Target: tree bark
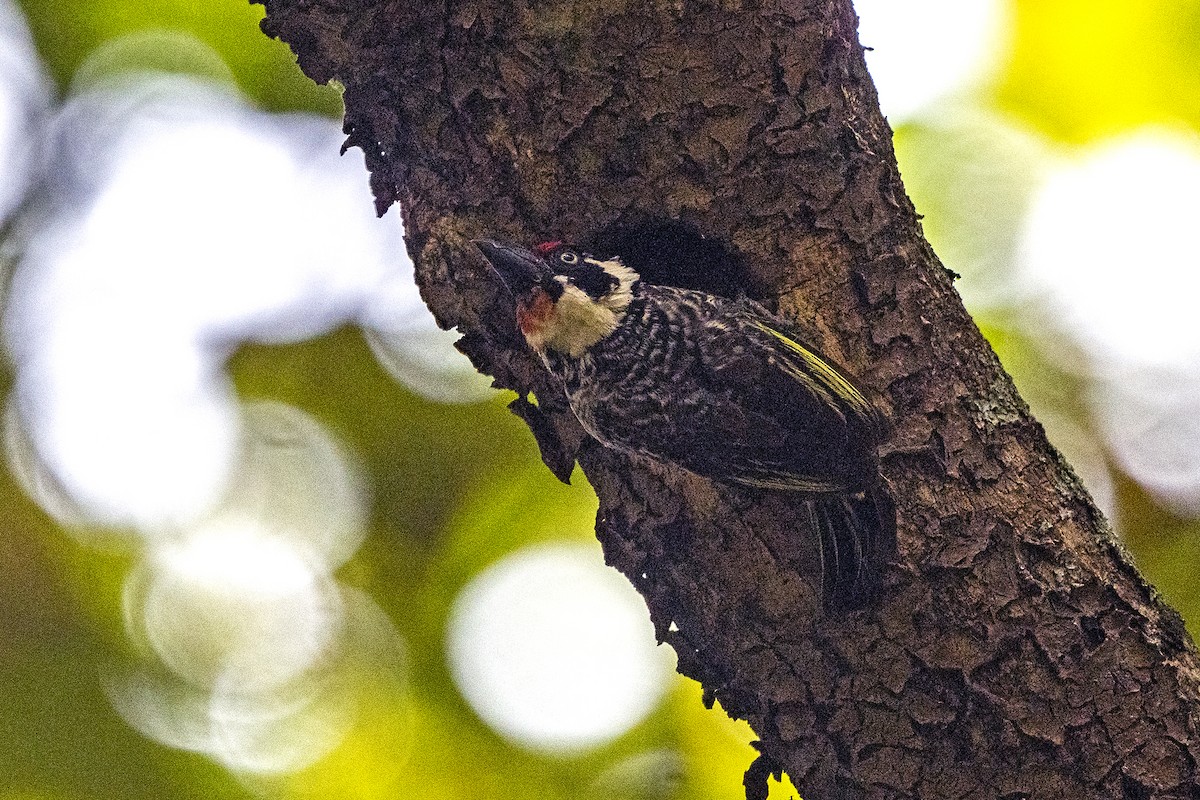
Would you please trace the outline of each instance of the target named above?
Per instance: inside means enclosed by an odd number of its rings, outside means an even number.
[[[441,324],[464,331],[463,349],[499,385],[539,401],[517,403],[558,474],[576,457],[601,500],[596,530],[608,558],[643,594],[660,637],[678,652],[679,666],[731,715],[750,720],[765,757],[747,774],[747,794],[764,796],[766,774],[782,766],[806,798],[1197,798],[1197,659],[1181,621],[1140,577],[1072,472],[1053,449],[969,317],[922,233],[900,180],[887,127],[865,66],[850,0],[753,0],[578,3],[567,0],[266,0],[265,32],[289,42],[312,79],[344,84],[349,144],[364,148],[379,211],[400,201],[422,293]],[[594,443],[579,428],[548,375],[514,334],[510,310],[468,242],[475,237],[577,240],[649,219],[673,219],[729,246],[745,269],[741,287],[778,309],[879,398],[894,428],[881,459],[899,509],[900,553],[876,606],[823,618],[812,585],[813,563],[792,508],[776,493],[738,490],[630,459]]]

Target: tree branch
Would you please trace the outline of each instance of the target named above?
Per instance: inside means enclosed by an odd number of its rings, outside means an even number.
[[[463,348],[499,385],[540,401],[519,406],[557,472],[576,455],[601,500],[596,530],[609,562],[628,576],[645,598],[660,637],[677,650],[680,671],[695,678],[732,715],[750,720],[765,756],[747,787],[781,764],[807,798],[1196,797],[1197,657],[1179,619],[1137,574],[1076,478],[1052,448],[966,312],[922,234],[901,183],[888,129],[864,64],[850,0],[763,0],[618,4],[520,0],[268,0],[264,31],[290,43],[310,77],[344,84],[349,142],[365,150],[379,210],[400,201],[423,295],[442,324],[464,331]],[[745,269],[741,287],[775,306],[883,400],[894,424],[882,463],[898,502],[901,551],[879,606],[838,618],[821,618],[811,583],[814,568],[794,510],[777,494],[730,489],[671,470],[634,463],[584,436],[549,377],[514,335],[502,301],[467,241],[482,234],[519,241],[584,239],[606,229],[653,218],[677,220],[732,247]]]

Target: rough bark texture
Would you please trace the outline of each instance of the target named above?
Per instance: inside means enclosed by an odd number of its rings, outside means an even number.
[[[967,798],[1196,797],[1197,656],[1178,618],[1136,573],[1075,477],[1052,449],[970,319],[926,242],[900,181],[889,135],[862,57],[851,0],[728,0],[724,3],[542,0],[268,0],[264,31],[290,43],[310,77],[344,84],[350,144],[364,148],[380,210],[400,201],[422,293],[441,322],[465,332],[464,348],[499,384],[541,401],[518,406],[559,473],[575,454],[601,499],[597,530],[609,562],[628,576],[645,598],[660,636],[678,651],[680,669],[758,733],[765,756],[747,776],[752,795],[779,764],[809,799],[873,797]],[[878,394],[895,427],[882,461],[900,509],[900,556],[878,607],[822,620],[810,585],[812,558],[779,496],[719,487],[671,470],[636,464],[586,439],[539,365],[514,336],[509,312],[467,240],[484,235],[520,241],[578,240],[610,225],[657,217],[680,220],[732,247],[746,268],[745,287],[803,326],[815,342]]]

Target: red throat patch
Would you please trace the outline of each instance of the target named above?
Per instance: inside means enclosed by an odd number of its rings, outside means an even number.
[[[556,313],[555,304],[543,290],[535,289],[529,302],[520,302],[517,307],[516,318],[518,326],[526,338],[539,334]]]

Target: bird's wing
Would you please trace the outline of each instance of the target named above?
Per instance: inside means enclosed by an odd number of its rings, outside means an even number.
[[[726,424],[729,435],[721,454],[723,478],[762,488],[814,492],[842,491],[875,479],[875,450],[880,434],[880,419],[870,402],[835,366],[801,342],[781,321],[742,305],[732,313],[725,307],[708,322],[700,350],[703,367],[712,377],[714,386],[732,387],[733,414],[727,406],[718,411],[734,418]]]
[[[861,391],[826,360],[804,345],[792,334],[761,318],[751,317],[750,324],[775,339],[779,345],[776,350],[779,366],[794,379],[841,410],[848,422],[854,422],[873,429],[877,436],[882,422],[878,413]]]
[[[781,446],[763,448],[761,443],[745,449],[732,447],[727,478],[742,485],[806,493],[809,529],[818,543],[821,562],[821,591],[827,608],[853,608],[870,601],[878,589],[882,568],[895,550],[895,511],[887,487],[879,478],[875,451],[883,432],[883,419],[864,394],[834,364],[803,343],[790,328],[758,308],[743,305],[735,316],[742,340],[752,343],[749,352],[762,360],[759,370],[741,368],[754,382],[741,388],[744,405],[752,409],[753,428],[785,427],[790,433]],[[735,343],[739,336],[723,337]]]

